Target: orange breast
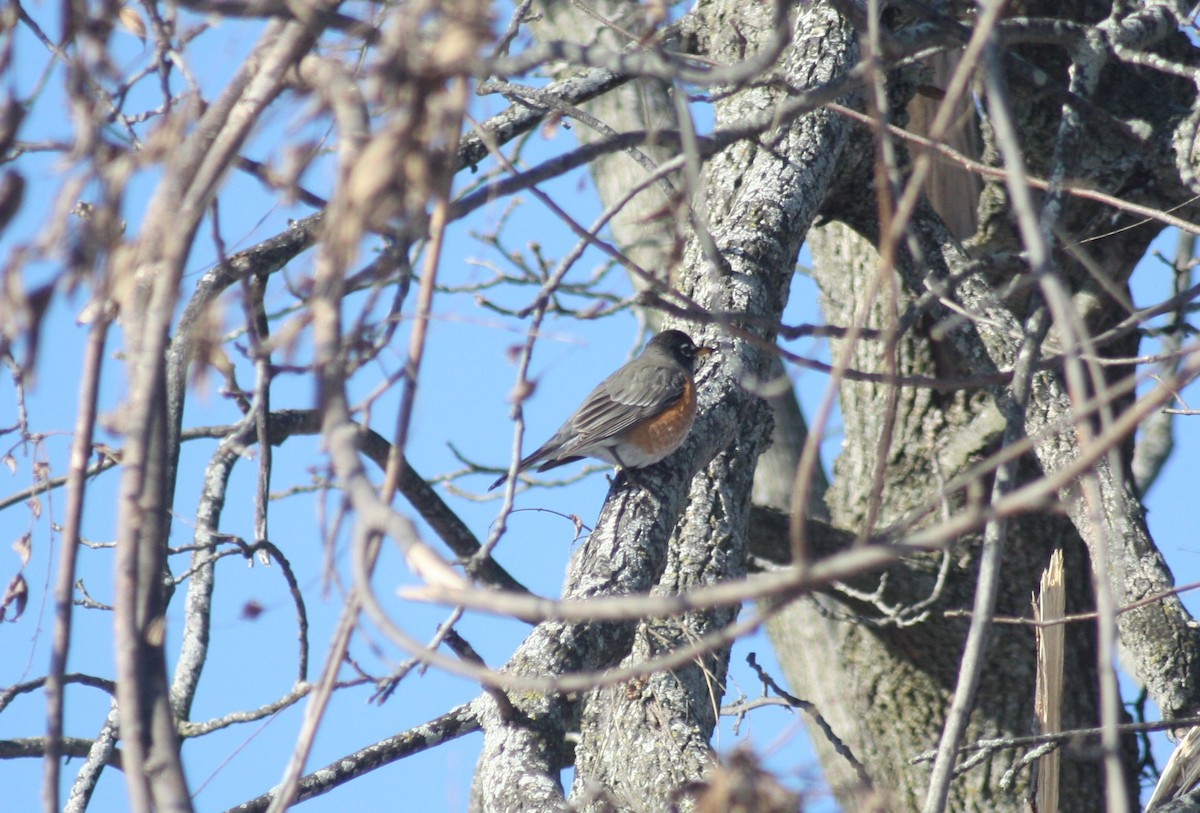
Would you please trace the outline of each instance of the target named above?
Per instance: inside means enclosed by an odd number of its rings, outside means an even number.
[[[661,413],[623,434],[620,453],[625,464],[635,469],[653,464],[672,452],[682,443],[694,423],[697,401],[693,382],[689,379],[686,383],[682,397]]]

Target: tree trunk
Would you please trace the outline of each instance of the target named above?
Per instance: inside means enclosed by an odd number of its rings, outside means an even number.
[[[900,255],[896,274],[880,274],[874,138],[838,117],[818,110],[757,140],[728,147],[708,163],[700,196],[682,173],[670,178],[677,197],[653,186],[612,222],[615,240],[643,269],[676,269],[685,232],[681,273],[670,280],[707,310],[778,317],[801,238],[809,236],[827,324],[889,330],[922,293],[920,264]],[[955,685],[968,621],[958,610],[968,610],[976,588],[979,538],[963,536],[947,553],[909,558],[881,577],[791,603],[767,625],[794,692],[815,703],[833,729],[865,765],[871,789],[815,727],[812,733],[831,783],[846,809],[919,809],[928,787],[929,767],[911,758],[936,747]],[[950,513],[987,492],[990,478],[945,495],[939,487],[997,449],[1006,423],[995,403],[1004,389],[899,387],[886,382],[840,381],[839,390],[845,438],[829,493],[821,472],[815,472],[806,515],[865,538],[900,521],[918,507],[941,503]],[[561,721],[581,720],[572,802],[581,807],[657,810],[679,787],[702,776],[710,759],[709,740],[723,688],[727,650],[719,650],[690,667],[590,692]],[[666,595],[742,573],[749,474],[743,463],[762,443],[750,434],[694,481],[651,592]],[[1090,559],[1081,514],[1029,513],[1011,522],[997,615],[1024,617],[1050,553],[1061,547],[1067,559],[1069,613],[1094,609]],[[934,311],[918,319],[894,342],[857,340],[849,367],[860,372],[953,379],[978,375],[977,358],[1007,369],[1009,347],[986,336],[955,344],[939,332],[943,321]],[[1033,734],[1034,636],[1026,626],[998,625],[993,633],[966,740]],[[857,59],[857,38],[829,7],[807,3],[789,17],[792,36],[775,69],[793,87],[811,87],[835,77]],[[987,257],[1020,246],[1002,182],[987,184],[974,216],[978,183],[936,171],[925,188],[959,240],[980,228],[968,245],[972,256]],[[778,25],[770,8],[712,1],[698,5],[684,33],[687,48],[725,66],[745,63],[766,47]],[[773,395],[774,441],[754,474],[754,504],[787,511],[806,430],[793,394]],[[996,751],[954,781],[949,810],[1024,810],[1033,774],[1026,768],[999,782],[1024,752]],[[605,656],[633,665],[731,623],[734,613],[721,610],[644,623]],[[667,87],[644,79],[589,105],[588,111],[617,131],[673,126],[676,119]],[[1086,624],[1068,630],[1065,726],[1093,726],[1100,716],[1095,632]],[[1061,100],[1015,82],[1013,95],[1033,173],[1045,172],[1054,149],[1062,150]],[[1122,316],[1112,285],[1095,279],[1076,254],[1063,263],[1091,333],[1102,331]],[[1069,752],[1063,764],[1064,811],[1101,809],[1106,796],[1099,761]],[[771,112],[784,98],[767,83],[715,102],[719,127]],[[1178,180],[1155,156],[1116,168],[1088,155],[1089,171],[1115,189],[1138,170],[1159,178],[1158,205]],[[605,205],[618,200],[645,171],[625,155],[613,155],[593,169]],[[1115,262],[1108,272],[1120,288],[1154,231],[1133,229],[1105,242]],[[1155,669],[1149,647],[1136,657],[1172,714],[1189,705],[1191,665],[1178,664],[1179,689],[1150,673]],[[924,227],[915,245],[957,270],[967,257],[939,223]],[[574,6],[552,4],[540,32],[547,40],[594,27]],[[1072,200],[1061,217],[1074,235],[1096,233],[1110,210]],[[769,380],[783,372],[778,364],[735,339],[726,357]],[[636,34],[648,29],[641,10],[614,3],[598,7],[602,15]],[[889,90],[901,120],[918,79],[900,72]],[[1067,66],[1058,55],[1031,48],[1022,57],[1061,77]],[[1022,482],[1039,478],[1054,459],[1044,454],[1021,463]],[[724,388],[711,408],[752,409],[749,404]],[[1172,138],[1179,121],[1160,110],[1154,119],[1162,138]],[[1004,164],[985,121],[985,162]],[[693,232],[708,228],[722,256],[713,258]],[[1028,297],[1006,299],[1011,319],[1024,319]],[[1156,590],[1170,574],[1152,560],[1147,583]],[[989,290],[1007,280],[992,265],[983,273]],[[660,165],[674,150],[649,147],[642,151]],[[677,203],[686,195],[700,202],[690,220]],[[933,84],[943,84],[956,59],[943,60]],[[597,39],[617,48],[628,45],[607,30]],[[816,211],[832,223],[808,233]],[[754,322],[743,326],[770,340],[773,332]],[[1106,350],[1113,356],[1132,352],[1128,341]],[[932,210],[922,208],[917,222],[934,223]],[[1124,764],[1132,779],[1134,757],[1127,748]],[[968,133],[954,145],[970,153]],[[599,136],[581,128],[581,141]]]

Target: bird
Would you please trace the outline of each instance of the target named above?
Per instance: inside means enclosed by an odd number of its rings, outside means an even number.
[[[696,345],[685,332],[669,329],[656,334],[638,357],[625,364],[598,385],[546,443],[519,462],[517,474],[534,467],[540,472],[587,457],[597,458],[626,470],[646,467],[660,461],[680,446],[694,423],[697,401],[693,375],[697,359],[707,357],[715,348]],[[507,473],[498,478],[487,490],[494,490],[508,479]]]

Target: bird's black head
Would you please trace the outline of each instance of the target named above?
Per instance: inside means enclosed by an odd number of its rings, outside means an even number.
[[[664,352],[687,369],[692,370],[697,358],[702,358],[713,352],[713,348],[696,345],[688,335],[678,330],[670,329],[661,332],[654,336],[647,345],[646,352]]]

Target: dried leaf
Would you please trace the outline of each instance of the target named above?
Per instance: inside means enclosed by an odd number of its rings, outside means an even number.
[[[146,40],[147,29],[140,15],[135,9],[128,7],[122,7],[117,15],[123,28],[143,42]]]
[[[21,560],[22,566],[28,565],[31,557],[31,533],[25,533],[16,541],[12,545],[13,550],[17,553]]]
[[[37,355],[40,344],[42,323],[51,303],[55,288],[54,283],[48,283],[29,292],[25,302],[25,318],[27,322],[25,333],[26,353],[21,365],[24,370],[31,371],[36,367]],[[32,386],[32,373],[26,373],[26,385]]]
[[[937,101],[943,101],[946,95],[943,89],[932,85],[922,84],[917,86],[916,90],[917,94],[926,98]]]
[[[241,615],[242,620],[252,621],[257,619],[264,613],[264,607],[260,602],[254,599],[250,599],[243,604]]]
[[[559,128],[563,120],[563,113],[560,111],[556,111],[547,116],[541,128],[543,138],[550,140],[556,137]]]
[[[207,395],[209,370],[215,369],[228,381],[234,381],[235,369],[222,346],[224,330],[224,315],[223,308],[215,302],[202,312],[192,328],[194,362],[191,368],[191,377],[190,384],[202,395]]]
[[[533,395],[537,387],[537,383],[526,379],[522,379],[515,384],[513,389],[510,393],[508,399],[510,403],[521,403]]]
[[[397,190],[397,178],[400,173],[388,170],[397,168],[397,156],[404,153],[399,134],[390,130],[375,135],[365,146],[351,171],[346,187],[347,208],[336,217],[337,232],[329,235],[338,245],[351,245],[358,239],[365,225],[387,223],[389,219],[401,213],[401,198]],[[419,163],[415,158],[406,178],[410,184],[421,186],[416,177],[423,173],[426,157],[422,152]]]
[[[7,588],[3,599],[0,603],[0,622],[5,620],[16,621],[24,612],[28,598],[28,586],[22,575],[18,573],[10,582]],[[12,614],[8,618],[8,612],[10,605],[13,609]]]
[[[22,203],[26,184],[23,176],[14,171],[9,170],[0,179],[0,232],[4,229],[19,209]]]
[[[0,109],[0,154],[7,153],[16,137],[18,129],[22,123],[26,110],[25,105],[11,98],[6,98]]]
[[[470,27],[451,23],[447,25],[431,50],[431,68],[440,72],[452,72],[458,70],[462,64],[467,62],[476,54],[478,39]]]
[[[800,799],[770,772],[762,768],[757,756],[747,750],[738,750],[722,758],[719,764],[710,769],[704,781],[695,783],[689,789],[694,796],[694,809],[700,813],[775,813],[783,811],[796,811],[801,809]]]

